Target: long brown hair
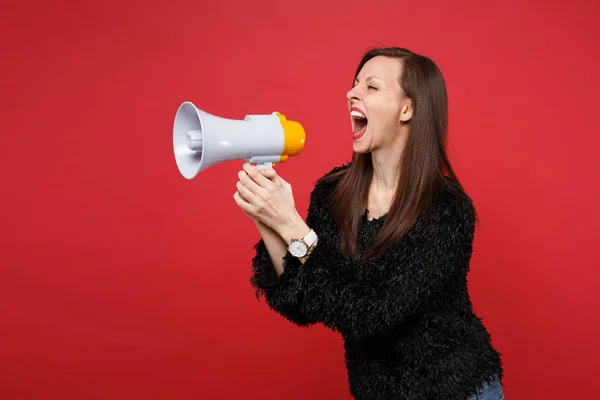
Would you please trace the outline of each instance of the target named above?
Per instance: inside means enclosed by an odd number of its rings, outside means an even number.
[[[403,48],[392,47],[370,49],[363,56],[356,70],[355,79],[367,61],[376,56],[383,56],[399,59],[402,65],[402,72],[399,83],[404,94],[412,100],[413,112],[410,122],[408,138],[399,163],[399,181],[393,202],[376,239],[371,247],[367,248],[362,256],[363,259],[369,259],[389,248],[402,238],[411,229],[420,213],[431,199],[436,187],[442,183],[446,176],[463,190],[448,158],[446,148],[448,117],[448,104],[446,86],[442,73],[432,60]],[[367,209],[368,195],[373,173],[370,153],[361,154],[353,153],[351,165],[337,173],[331,174],[323,180],[341,179],[332,193],[332,209],[341,231],[341,250],[343,254],[357,257],[359,224]]]

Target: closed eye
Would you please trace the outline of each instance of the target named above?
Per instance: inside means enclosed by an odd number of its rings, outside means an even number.
[[[367,88],[370,90],[377,90],[377,88],[376,87],[372,85],[368,85]],[[358,84],[356,81],[352,86],[352,88],[356,88],[354,87],[358,86]]]

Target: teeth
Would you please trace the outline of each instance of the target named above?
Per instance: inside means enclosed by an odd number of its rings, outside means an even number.
[[[366,117],[364,115],[357,111],[351,111],[350,115],[352,116],[350,117],[362,119],[366,119]]]

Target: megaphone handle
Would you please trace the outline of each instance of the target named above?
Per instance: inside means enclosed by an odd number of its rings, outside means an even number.
[[[257,163],[256,166],[259,169],[266,169],[273,168],[273,163],[271,162],[267,162],[263,163]]]

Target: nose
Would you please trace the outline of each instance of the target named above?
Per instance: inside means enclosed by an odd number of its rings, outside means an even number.
[[[359,100],[359,94],[356,86],[354,86],[347,92],[346,96],[349,102],[350,101],[355,100]]]

